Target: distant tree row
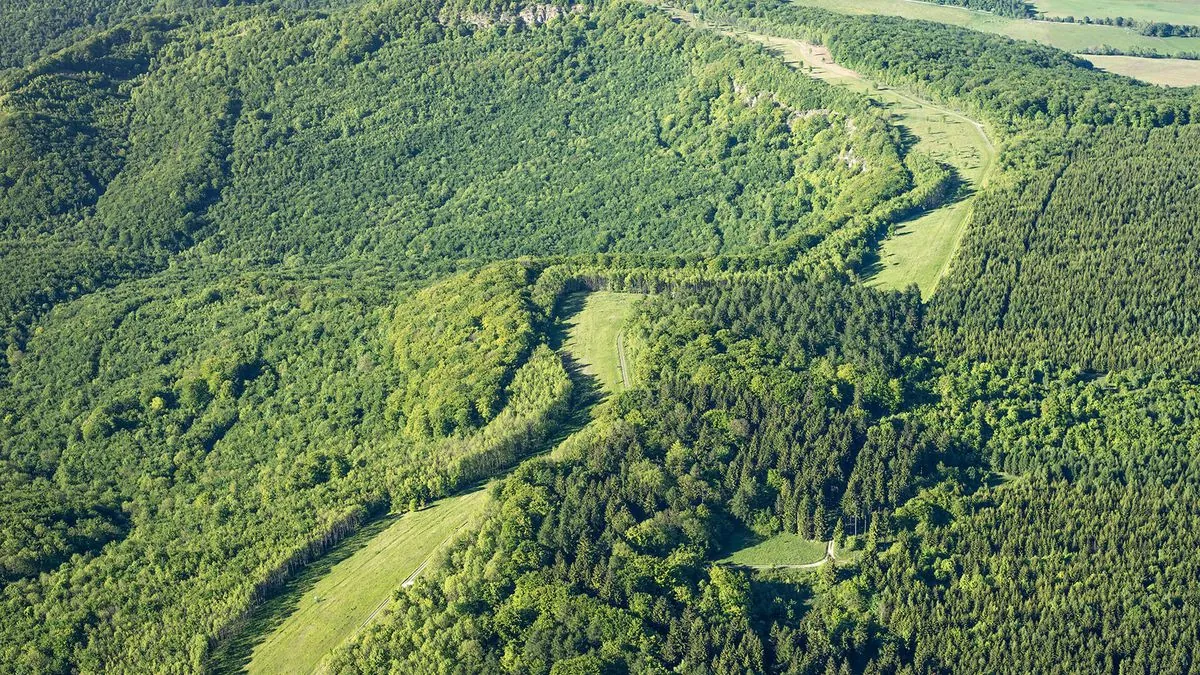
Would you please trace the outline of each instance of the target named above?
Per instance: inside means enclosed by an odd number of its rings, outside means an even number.
[[[1114,26],[1135,30],[1141,34],[1154,37],[1200,37],[1200,26],[1154,21],[1144,21],[1128,17],[1098,17],[1086,16],[1082,17],[1041,15],[1039,19],[1045,21]]]

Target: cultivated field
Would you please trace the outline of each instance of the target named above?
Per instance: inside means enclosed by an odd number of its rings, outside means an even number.
[[[1184,52],[1200,52],[1200,38],[1160,38],[1144,36],[1132,30],[1111,26],[1072,24],[1001,17],[988,13],[912,0],[791,0],[798,4],[822,8],[847,14],[879,14],[939,22],[1007,36],[1015,39],[1033,41],[1051,45],[1067,51],[1076,52],[1107,46],[1122,50],[1143,49],[1169,55]]]
[[[392,517],[389,525],[352,554],[328,570],[300,596],[293,612],[255,648],[246,670],[251,673],[310,673],[317,669],[323,657],[364,626],[387,601],[393,592],[420,569],[436,550],[482,509],[486,501],[486,490],[481,490],[442,500],[423,510]]]
[[[1151,83],[1166,86],[1189,86],[1200,85],[1200,61],[1180,59],[1151,59],[1122,56],[1077,55],[1098,68]]]
[[[1193,0],[1036,0],[1032,4],[1037,12],[1054,17],[1072,16],[1078,19],[1086,16],[1095,17],[1126,17],[1140,20],[1189,25],[1200,25],[1200,3]]]
[[[626,321],[632,314],[636,302],[641,295],[601,291],[575,294],[564,301],[567,317],[567,336],[565,348],[578,363],[585,374],[595,377],[603,390],[610,393],[622,392],[628,385],[628,367],[621,338],[621,331]]]

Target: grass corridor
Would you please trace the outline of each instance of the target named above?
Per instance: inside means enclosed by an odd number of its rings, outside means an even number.
[[[996,158],[996,149],[980,124],[953,110],[928,102],[896,89],[879,85],[854,71],[837,65],[824,48],[799,41],[744,32],[746,37],[762,43],[782,56],[789,65],[802,68],[812,76],[864,93],[887,107],[894,123],[915,138],[912,148],[954,168],[963,182],[959,199],[897,226],[895,235],[881,242],[878,262],[869,278],[869,285],[890,289],[902,289],[913,283],[917,284],[926,299],[932,295],[940,279],[946,272],[968,221],[972,202],[970,196],[984,185]]]
[[[618,343],[618,338],[627,319],[632,315],[636,301],[642,297],[636,294],[601,291],[575,294],[564,301],[567,327],[566,351],[579,362],[582,372],[596,378],[604,393],[619,393],[628,387],[626,368],[622,368],[622,348]]]
[[[889,289],[902,289],[915,282],[927,300],[947,270],[964,232],[970,215],[973,193],[984,185],[995,161],[996,149],[981,124],[954,110],[929,102],[897,89],[880,85],[856,72],[834,62],[825,48],[799,40],[766,35],[739,28],[717,26],[718,30],[733,37],[759,43],[778,55],[789,65],[813,77],[863,93],[887,107],[894,123],[913,138],[912,149],[954,167],[963,184],[956,200],[897,226],[895,235],[882,242],[877,263],[869,272],[868,285]],[[692,25],[705,25],[691,13],[670,8],[672,15]]]
[[[487,490],[479,489],[469,493],[441,500],[420,511],[392,517],[393,522],[354,553],[335,565],[300,597],[296,609],[264,640],[256,646],[246,670],[250,673],[311,673],[318,670],[323,657],[367,624],[392,595],[444,542],[481,511],[486,502]]]
[[[829,548],[828,542],[807,539],[795,533],[782,533],[761,541],[755,542],[732,553],[719,562],[737,565],[755,567],[815,565],[826,559]]]

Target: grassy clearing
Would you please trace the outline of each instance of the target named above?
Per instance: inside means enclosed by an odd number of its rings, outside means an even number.
[[[868,285],[879,288],[901,290],[914,283],[921,289],[922,297],[929,300],[944,273],[965,229],[970,210],[969,202],[960,202],[954,205],[938,209],[899,225],[894,236],[884,240],[879,249],[879,258],[873,275],[868,278]]]
[[[1107,46],[1123,50],[1139,49],[1152,50],[1164,55],[1200,51],[1200,38],[1159,38],[1144,36],[1132,30],[1111,26],[1070,24],[1000,17],[988,13],[912,0],[791,0],[797,4],[816,7],[848,14],[880,14],[939,22],[1007,36],[1014,39],[1033,41],[1054,46],[1067,51],[1076,52]],[[1099,10],[1084,13],[1096,16],[1102,15]],[[1114,0],[1107,0],[1106,5],[1117,4]],[[1078,0],[1090,4],[1091,0]],[[1155,3],[1164,6],[1169,3]]]
[[[826,557],[827,543],[823,541],[808,540],[797,534],[783,533],[739,549],[720,561],[724,563],[753,566],[766,565],[798,565],[818,563]]]
[[[1077,55],[1092,63],[1095,67],[1111,72],[1158,85],[1178,87],[1200,85],[1200,61],[1179,59],[1152,59],[1122,56]]]
[[[982,187],[994,162],[996,150],[980,124],[955,111],[920,99],[897,89],[881,86],[853,71],[835,63],[824,48],[797,40],[778,38],[733,28],[732,35],[758,42],[780,55],[787,63],[814,77],[864,93],[886,106],[891,115],[891,120],[912,138],[911,150],[925,154],[954,167],[963,183],[962,195],[966,196]],[[964,231],[970,213],[971,199],[963,198],[897,227],[896,235],[882,242],[877,263],[868,275],[868,285],[901,290],[914,282],[928,299],[945,272]]]
[[[565,348],[578,363],[584,373],[595,378],[604,392],[613,393],[622,391],[627,387],[626,377],[622,375],[623,349],[618,347],[621,331],[627,319],[632,315],[636,301],[642,296],[635,294],[601,291],[573,294],[564,300],[567,334]],[[624,371],[628,370],[627,362]]]
[[[251,673],[310,673],[316,670],[325,655],[357,632],[390,597],[445,541],[483,509],[487,491],[481,490],[442,500],[421,511],[392,517],[386,527],[359,548],[329,569],[294,602],[295,609],[255,648],[246,670]]]
[[[1145,21],[1154,21],[1177,24],[1200,25],[1200,4],[1193,0],[1035,0],[1032,4],[1037,12],[1053,17],[1127,17]]]

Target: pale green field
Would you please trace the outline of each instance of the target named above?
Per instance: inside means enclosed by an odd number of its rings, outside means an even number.
[[[732,35],[759,42],[780,55],[788,64],[803,70],[811,76],[862,92],[886,106],[891,116],[891,121],[905,130],[915,139],[912,150],[923,153],[954,167],[964,184],[964,195],[984,186],[997,152],[981,125],[955,111],[923,100],[893,88],[881,86],[855,72],[833,62],[825,49],[796,40],[785,39],[734,29]],[[898,226],[896,235],[885,240],[880,247],[878,265],[868,280],[869,285],[890,289],[902,289],[915,282],[927,299],[945,272],[962,236],[971,209],[972,199],[966,198],[944,206]]]
[[[724,563],[754,566],[777,565],[802,565],[820,562],[826,557],[827,543],[823,541],[808,540],[797,534],[783,533],[737,551],[720,561]]]
[[[565,348],[580,365],[584,373],[594,376],[604,391],[611,393],[623,391],[628,384],[623,377],[621,364],[623,356],[618,349],[618,341],[622,329],[627,319],[632,316],[635,304],[642,296],[635,294],[599,291],[575,294],[563,301],[567,317],[567,337]]]
[[[1095,67],[1111,72],[1123,75],[1154,84],[1177,87],[1200,85],[1200,61],[1179,59],[1151,59],[1121,56],[1077,55],[1091,62]]]
[[[1189,25],[1200,25],[1200,3],[1195,0],[1036,0],[1032,3],[1037,12],[1054,17],[1072,16],[1078,18],[1087,16],[1096,17],[1127,17],[1145,21],[1155,21],[1167,23]]]
[[[246,670],[251,673],[281,673],[298,674],[315,672],[327,654],[363,627],[401,585],[429,559],[436,550],[482,509],[486,502],[486,490],[481,489],[470,493],[441,500],[423,510],[394,517],[392,523],[351,555],[335,565],[299,598],[297,608],[264,640],[256,646]]]
[[[1051,45],[1067,51],[1076,52],[1107,46],[1123,50],[1146,49],[1167,55],[1183,52],[1200,52],[1200,38],[1158,38],[1140,35],[1134,31],[1112,26],[1070,24],[1000,17],[988,13],[912,0],[791,0],[797,4],[821,8],[848,14],[878,14],[925,20],[961,26],[980,31],[1004,35],[1014,39],[1033,41]]]

